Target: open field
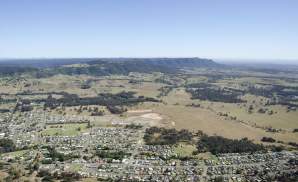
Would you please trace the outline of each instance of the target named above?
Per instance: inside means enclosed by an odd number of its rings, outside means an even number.
[[[74,136],[87,131],[86,124],[66,124],[62,125],[51,125],[47,126],[47,128],[41,133],[42,135],[57,136]]]

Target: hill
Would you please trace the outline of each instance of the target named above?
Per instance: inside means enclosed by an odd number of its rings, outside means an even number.
[[[115,74],[126,75],[132,72],[148,73],[155,72],[172,73],[176,73],[180,71],[184,68],[209,67],[219,67],[219,64],[209,59],[193,58],[107,58],[93,59],[88,58],[84,59],[61,59],[61,62],[59,64],[59,59],[43,59],[39,60],[40,64],[38,64],[38,60],[25,60],[23,65],[21,60],[16,60],[0,62],[0,66],[2,67],[0,74],[9,75],[16,74],[20,74],[28,72],[38,77],[45,77],[52,76],[56,74],[77,75],[82,74],[99,76]],[[7,70],[3,67],[16,67],[19,69],[11,69]],[[71,66],[74,64],[84,64],[84,66]],[[35,69],[28,69],[29,66]],[[26,66],[26,69],[23,68]]]

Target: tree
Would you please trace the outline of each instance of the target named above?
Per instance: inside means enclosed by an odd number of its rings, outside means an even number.
[[[11,139],[6,138],[2,138],[1,140],[0,138],[0,152],[12,152],[16,150],[16,147],[14,143]]]
[[[217,176],[219,177],[215,177],[214,182],[224,182],[224,178],[221,176]]]

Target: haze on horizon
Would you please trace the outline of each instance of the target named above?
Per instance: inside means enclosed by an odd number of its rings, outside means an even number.
[[[200,57],[220,59],[231,59],[235,61],[248,60],[263,60],[276,63],[297,63],[298,57],[298,20],[298,1],[288,0],[281,1],[277,0],[253,0],[247,1],[229,0],[225,1],[215,0],[206,1],[196,0],[185,1],[173,0],[149,0],[98,1],[86,0],[73,1],[61,0],[48,0],[44,1],[30,0],[22,1],[11,0],[0,2],[0,58],[55,58],[60,57],[64,58],[71,57]]]

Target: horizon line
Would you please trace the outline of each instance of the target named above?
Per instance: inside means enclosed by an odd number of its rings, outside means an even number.
[[[277,61],[279,60],[298,61],[298,58],[247,58],[223,57],[209,57],[189,56],[89,56],[83,57],[77,56],[79,57],[74,57],[68,56],[70,57],[66,57],[62,56],[64,57],[0,57],[0,60],[4,60],[23,59],[100,59],[107,58],[105,59],[116,58],[120,59],[123,58],[133,59],[138,58],[198,58],[203,59],[222,60],[224,61],[229,60],[234,61],[241,60],[245,60],[249,61],[254,60],[260,61],[263,60],[268,61],[272,60]]]

